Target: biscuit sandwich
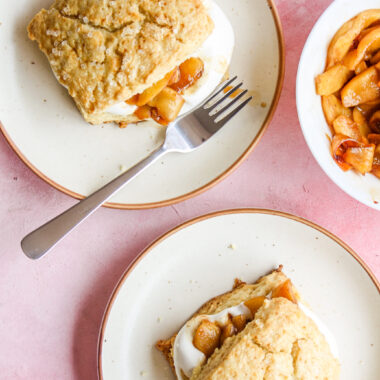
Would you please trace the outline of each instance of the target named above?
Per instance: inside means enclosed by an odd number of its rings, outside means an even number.
[[[312,312],[302,304],[300,296],[292,283],[279,268],[268,275],[263,277],[253,284],[236,281],[233,290],[208,301],[193,315],[178,332],[168,339],[157,342],[156,346],[165,356],[178,380],[225,380],[229,379],[244,380],[296,379],[309,380],[339,380],[340,366],[336,356],[334,342],[322,333],[326,329]]]
[[[165,126],[177,117],[179,113],[188,110],[201,97],[200,92],[206,92],[204,98],[218,85],[227,69],[233,48],[233,36],[232,29],[222,11],[213,1],[206,3],[200,0],[56,0],[49,9],[43,9],[33,18],[28,27],[29,38],[38,43],[40,49],[46,56],[57,79],[68,91],[86,121],[93,124],[116,122],[121,126],[145,120],[153,120]],[[221,57],[225,58],[220,67],[216,68],[216,62],[220,62]]]

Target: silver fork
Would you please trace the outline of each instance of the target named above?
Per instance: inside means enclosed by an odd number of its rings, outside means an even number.
[[[244,97],[249,91],[245,90],[227,102],[231,95],[241,88],[243,83],[231,86],[236,81],[237,76],[220,85],[198,108],[182,116],[168,126],[164,143],[149,156],[127,171],[122,174],[94,193],[25,237],[21,243],[22,250],[30,259],[39,259],[47,253],[72,230],[100,207],[104,203],[129,182],[166,153],[173,152],[189,153],[196,149],[208,140],[251,101],[252,97]],[[229,85],[233,88],[225,91]]]

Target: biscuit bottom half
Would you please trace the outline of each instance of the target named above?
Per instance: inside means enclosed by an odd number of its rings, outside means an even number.
[[[156,347],[166,356],[178,380],[225,380],[230,379],[245,380],[312,379],[331,380],[339,379],[340,371],[339,363],[332,353],[330,345],[315,323],[303,310],[298,292],[280,268],[263,277],[253,284],[247,284],[237,280],[232,291],[218,296],[203,305],[184,326],[181,330],[168,339],[157,342]],[[201,350],[207,346],[200,344],[200,338],[210,342],[214,339],[219,339],[211,352],[199,352],[199,358],[204,354],[203,360],[199,361],[189,373],[183,370],[176,357],[177,337],[183,334],[183,329],[195,324],[192,344]],[[215,331],[205,330],[205,323],[215,320],[215,315],[222,315],[226,309],[235,310],[238,305],[247,305],[248,318],[246,324],[232,330],[226,335],[227,327],[236,319],[229,315],[224,325],[214,323]]]

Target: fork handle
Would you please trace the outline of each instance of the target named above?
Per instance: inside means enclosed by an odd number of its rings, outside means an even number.
[[[140,173],[152,164],[168,151],[162,145],[149,156],[127,171],[119,176],[103,187],[88,197],[84,199],[60,215],[56,217],[28,235],[22,240],[21,245],[22,249],[26,256],[32,259],[39,259],[47,253],[72,230],[88,217],[117,192]]]

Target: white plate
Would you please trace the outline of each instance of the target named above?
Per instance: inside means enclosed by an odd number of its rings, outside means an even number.
[[[52,0],[18,0],[16,6],[10,1],[0,1],[0,76],[1,80],[0,103],[0,120],[3,125],[1,129],[15,151],[32,170],[50,184],[70,195],[79,198],[83,195],[88,195],[119,174],[121,166],[131,167],[159,145],[163,138],[163,128],[141,126],[129,126],[125,131],[110,125],[102,127],[91,126],[85,123],[63,87],[58,84],[49,67],[47,60],[38,49],[37,44],[27,40],[26,26],[36,12],[51,5]],[[230,73],[237,74],[245,81],[245,85],[256,99],[214,139],[196,152],[189,155],[170,154],[128,185],[112,199],[111,207],[126,208],[143,208],[167,205],[193,196],[217,183],[242,161],[258,141],[272,116],[279,97],[283,76],[283,43],[280,23],[273,2],[264,0],[244,1],[216,0],[230,18],[235,31],[236,43]],[[267,107],[259,106],[263,101]]]
[[[305,139],[314,157],[328,176],[345,192],[360,202],[380,211],[380,180],[372,175],[361,176],[352,171],[348,172],[343,172],[334,161],[330,152],[330,144],[326,134],[331,136],[331,132],[325,119],[321,105],[321,97],[316,94],[315,87],[315,77],[324,71],[326,62],[327,49],[333,37],[339,28],[348,20],[364,10],[374,8],[380,8],[379,0],[362,0],[358,1],[346,0],[335,0],[319,19],[312,30],[306,43],[300,60],[297,78],[297,106],[299,119]]]
[[[144,251],[127,271],[115,290],[105,314],[99,341],[99,376],[103,380],[140,379],[150,380],[175,379],[163,357],[153,346],[158,339],[170,337],[204,302],[221,293],[230,290],[236,277],[251,282],[281,264],[312,308],[328,326],[337,339],[342,365],[342,380],[378,380],[380,371],[380,309],[379,284],[353,251],[336,237],[319,227],[299,218],[273,211],[257,210],[236,210],[201,217],[177,228],[161,238]],[[228,248],[230,244],[235,244],[236,250]]]

